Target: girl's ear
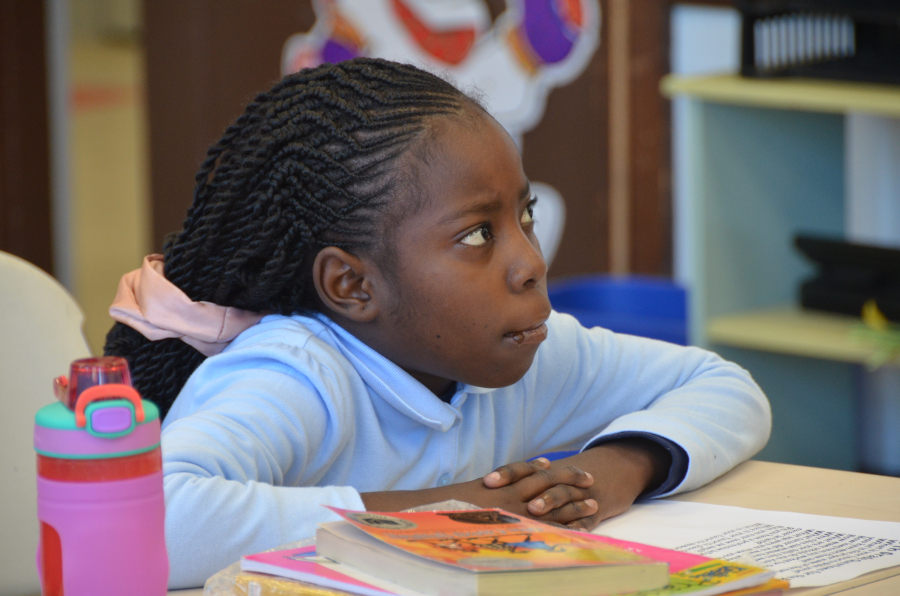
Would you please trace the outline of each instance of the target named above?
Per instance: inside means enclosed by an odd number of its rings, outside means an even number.
[[[331,246],[323,249],[317,254],[313,266],[313,280],[320,299],[329,309],[342,316],[357,322],[369,322],[377,316],[376,302],[373,295],[373,286],[369,278],[367,264],[355,256],[337,247]]]

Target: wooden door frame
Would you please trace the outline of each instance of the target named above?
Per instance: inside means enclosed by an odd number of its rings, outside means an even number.
[[[51,216],[51,199],[45,20],[45,2],[32,0],[0,0],[0,249],[18,256],[53,274],[54,270]]]

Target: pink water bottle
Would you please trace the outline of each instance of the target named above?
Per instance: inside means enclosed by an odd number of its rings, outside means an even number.
[[[55,391],[60,401],[40,409],[35,418],[34,445],[38,455],[38,516],[40,524],[40,541],[37,558],[43,596],[163,596],[167,592],[168,564],[164,532],[164,516],[159,411],[153,403],[142,400],[131,384],[127,363],[123,358],[107,357],[73,361],[69,376],[56,379]]]

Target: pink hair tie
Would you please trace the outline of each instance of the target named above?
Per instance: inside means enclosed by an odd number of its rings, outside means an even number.
[[[230,307],[222,306],[203,301],[195,303],[181,290],[165,278],[163,256],[157,253],[144,258],[141,268],[127,273],[121,278],[115,299],[109,310],[110,317],[135,329],[152,341],[168,338],[179,338],[207,356],[218,354],[239,334],[259,321],[265,315]]]

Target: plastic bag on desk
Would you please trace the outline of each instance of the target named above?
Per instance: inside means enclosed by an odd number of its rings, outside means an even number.
[[[204,596],[332,596],[353,595],[344,591],[277,576],[241,571],[240,560],[216,574],[205,583]],[[457,511],[479,509],[477,505],[455,500],[448,500],[412,508],[405,511]],[[315,544],[315,538],[308,538],[269,549],[267,552],[305,547]]]

